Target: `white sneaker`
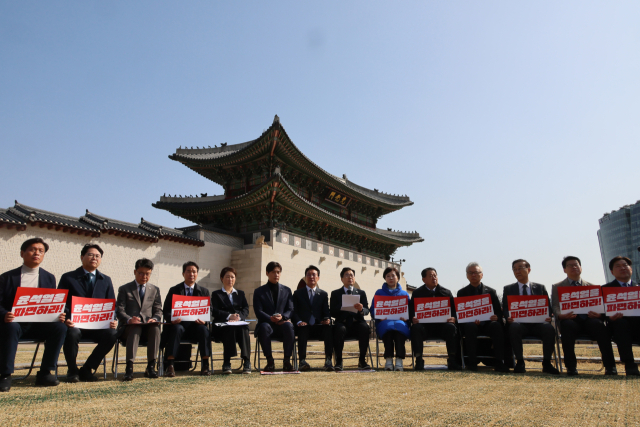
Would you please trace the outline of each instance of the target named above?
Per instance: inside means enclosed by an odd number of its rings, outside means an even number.
[[[394,370],[393,363],[393,358],[387,358],[384,370],[387,371],[392,371]]]
[[[397,358],[396,357],[395,370],[396,371],[403,371],[403,359]]]

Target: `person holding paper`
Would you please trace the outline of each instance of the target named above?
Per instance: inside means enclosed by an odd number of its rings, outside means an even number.
[[[35,237],[27,240],[21,245],[20,255],[23,259],[23,265],[0,275],[0,392],[9,392],[11,385],[11,376],[13,372],[18,343],[21,338],[45,341],[41,367],[36,376],[35,386],[56,386],[60,383],[54,373],[57,365],[59,354],[65,340],[67,329],[64,313],[60,314],[57,322],[43,323],[22,323],[14,322],[15,318],[12,310],[18,287],[56,289],[56,281],[53,275],[40,267],[49,248],[48,244],[43,239]]]
[[[461,366],[457,363],[456,358],[458,343],[457,332],[455,324],[453,295],[451,291],[441,286],[438,282],[438,277],[435,268],[428,267],[424,269],[421,274],[424,285],[415,290],[412,294],[409,306],[409,314],[411,321],[411,339],[412,351],[416,358],[414,370],[424,370],[423,349],[423,342],[428,337],[436,337],[445,340],[448,355],[447,364],[449,370],[460,370]],[[449,298],[450,316],[444,323],[419,323],[419,319],[415,316],[415,306],[416,298],[436,298],[441,297]]]
[[[509,316],[509,311],[508,296],[526,296],[541,295],[546,297],[548,302],[548,295],[545,286],[540,284],[529,281],[530,265],[526,260],[519,259],[512,262],[512,270],[517,280],[514,284],[508,285],[504,287],[502,300],[504,315],[507,321],[507,332],[516,360],[516,365],[514,369],[514,373],[524,373],[526,371],[523,353],[523,345],[522,341],[524,336],[535,336],[543,341],[543,353],[542,372],[557,375],[561,372],[551,364],[551,358],[553,354],[555,342],[555,331],[551,323],[551,311],[543,323],[523,323],[516,321]]]
[[[291,356],[293,351],[295,337],[293,324],[290,319],[293,311],[293,302],[291,289],[279,283],[280,276],[282,269],[281,265],[277,262],[272,261],[267,264],[266,271],[268,282],[255,290],[253,297],[253,306],[258,322],[254,333],[260,343],[267,361],[264,371],[272,372],[276,369],[272,353],[271,338],[282,341],[284,354],[283,367],[284,372],[292,372]]]
[[[108,299],[115,299],[115,294],[110,277],[98,271],[104,253],[101,247],[96,244],[86,243],[81,250],[80,257],[82,266],[73,271],[63,274],[58,285],[58,289],[68,289],[65,311],[68,330],[63,349],[68,368],[66,380],[72,383],[80,381],[92,382],[99,380],[93,373],[99,367],[101,362],[114,346],[117,340],[117,321],[111,321],[109,329],[79,329],[72,320],[71,310],[72,306],[72,297]],[[76,362],[80,339],[89,339],[98,344],[79,370]]]
[[[405,342],[410,336],[410,330],[408,324],[409,313],[406,317],[402,317],[398,320],[385,319],[383,320],[376,319],[376,328],[377,334],[383,341],[385,350],[383,356],[386,360],[385,367],[385,371],[403,371],[403,360],[406,356]],[[385,281],[381,289],[375,292],[372,302],[374,309],[371,314],[375,320],[376,296],[392,296],[397,297],[404,296],[409,297],[408,293],[403,290],[399,282],[400,275],[398,270],[394,267],[387,267],[382,274]],[[395,368],[393,362],[394,348],[396,359]]]
[[[201,376],[208,376],[212,374],[209,365],[209,359],[211,355],[211,342],[209,330],[207,323],[202,320],[198,319],[194,321],[184,321],[180,318],[171,321],[171,317],[173,295],[187,296],[192,297],[205,297],[210,298],[210,294],[208,289],[201,286],[196,283],[199,271],[199,267],[194,261],[187,261],[182,267],[184,281],[170,288],[168,293],[165,299],[163,311],[165,322],[171,322],[163,327],[166,340],[165,348],[167,360],[166,376],[171,378],[175,376],[174,362],[181,340],[193,340],[198,343],[198,347],[202,361],[201,366]]]
[[[333,371],[332,357],[333,349],[331,319],[327,292],[319,289],[320,271],[317,267],[311,265],[305,269],[305,280],[307,284],[304,288],[295,291],[293,295],[293,303],[294,307],[293,316],[297,331],[298,337],[299,366],[301,371],[308,371],[311,367],[306,361],[308,339],[324,340],[325,362],[324,367],[325,371]]]
[[[456,296],[461,297],[489,294],[490,296],[494,314],[490,318],[488,321],[478,321],[460,324],[462,334],[464,338],[464,348],[469,360],[467,368],[472,371],[477,371],[477,339],[478,335],[487,335],[491,338],[494,357],[496,361],[494,368],[495,372],[501,372],[508,373],[509,369],[504,362],[504,329],[502,317],[502,311],[496,291],[492,288],[482,283],[483,274],[482,267],[476,262],[470,262],[466,269],[467,278],[470,284],[459,290]]]
[[[214,329],[220,333],[223,346],[223,364],[222,369],[223,373],[228,374],[232,373],[231,364],[231,358],[237,356],[236,342],[240,348],[240,352],[243,365],[243,374],[251,374],[251,368],[250,357],[251,353],[249,327],[248,324],[236,326],[232,324],[245,321],[249,314],[249,306],[243,291],[235,289],[235,284],[237,275],[235,269],[231,267],[224,267],[220,274],[220,278],[223,284],[223,288],[212,293],[212,314],[216,323],[227,323],[231,326],[226,326]]]
[[[147,367],[143,375],[148,378],[159,378],[155,368],[160,340],[160,331],[159,324],[163,314],[159,288],[149,283],[154,266],[151,260],[143,258],[136,261],[134,273],[135,280],[120,287],[118,293],[116,303],[116,312],[119,322],[118,329],[126,343],[126,366],[124,381],[132,381],[134,364],[139,342],[143,333],[147,339]]]
[[[618,348],[621,361],[625,364],[626,376],[640,376],[640,372],[634,358],[632,344],[640,342],[640,317],[623,315],[623,313],[616,313],[608,317],[608,324],[613,328],[613,336]],[[612,259],[609,264],[609,268],[615,279],[615,280],[602,286],[605,287],[614,287],[633,288],[632,290],[638,292],[640,288],[636,282],[632,281],[632,262],[628,257],[618,256]]]
[[[567,375],[572,376],[578,375],[575,351],[575,342],[579,335],[587,335],[598,343],[605,369],[605,375],[617,375],[611,340],[611,335],[604,322],[604,314],[591,311],[587,314],[561,313],[558,291],[558,287],[577,286],[595,286],[581,278],[582,269],[580,258],[573,256],[566,256],[561,263],[567,277],[562,281],[552,286],[552,306],[557,324],[560,330],[565,366],[567,370]]]
[[[359,356],[358,369],[372,369],[367,362],[367,352],[369,345],[370,328],[364,318],[369,314],[369,306],[367,296],[365,291],[355,288],[355,271],[349,267],[345,267],[340,271],[340,276],[343,286],[336,290],[332,291],[330,301],[330,311],[331,315],[334,319],[333,336],[333,342],[336,359],[335,371],[343,371],[343,359],[342,355],[345,339],[351,337],[358,339],[359,345]],[[351,300],[348,305],[342,303],[346,300]]]

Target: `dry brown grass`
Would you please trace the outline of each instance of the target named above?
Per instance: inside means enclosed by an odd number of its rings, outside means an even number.
[[[137,375],[132,383],[109,380],[93,384],[66,384],[46,389],[33,387],[33,378],[15,383],[10,393],[0,395],[0,411],[5,425],[58,425],[71,422],[79,424],[144,426],[157,425],[364,425],[371,426],[412,425],[639,425],[640,421],[638,408],[640,381],[624,377],[606,378],[600,373],[590,374],[583,373],[577,378],[546,376],[534,371],[539,364],[528,363],[529,372],[524,375],[496,374],[487,369],[477,373],[436,371],[428,372],[379,372],[367,374],[342,374],[314,371],[297,375],[261,376],[255,372],[251,375],[215,375],[209,378],[180,374],[177,378],[149,380]],[[582,347],[578,355],[598,355],[598,349]],[[444,347],[428,347],[425,351],[438,354],[446,352]],[[597,364],[580,363],[579,370],[598,368]],[[527,346],[527,353],[539,354],[540,346]],[[26,362],[30,354],[20,351],[19,362]],[[321,344],[314,342],[311,351],[322,351]],[[315,367],[321,367],[322,360],[308,360]],[[442,359],[429,358],[426,363],[442,363]],[[346,350],[356,351],[356,344],[348,344]],[[215,368],[220,369],[220,362],[216,362]]]

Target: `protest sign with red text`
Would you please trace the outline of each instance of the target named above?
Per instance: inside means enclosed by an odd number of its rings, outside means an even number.
[[[68,290],[62,290],[43,288],[33,288],[17,287],[16,294],[12,310],[15,317],[14,322],[55,322],[64,311]]]
[[[604,313],[604,309],[600,286],[563,286],[558,288],[558,295],[561,313],[564,314],[571,312],[574,314],[587,314],[591,311],[598,313]]]
[[[446,297],[436,297],[428,298],[414,298],[415,317],[417,318],[419,323],[440,323],[447,322],[451,315],[450,298]]]
[[[210,313],[210,301],[209,297],[193,297],[177,295],[174,294],[172,300],[171,321],[177,320],[179,318],[183,321],[190,321],[201,320],[205,322],[210,322],[211,318]]]
[[[71,313],[71,321],[75,323],[75,327],[82,329],[110,329],[110,322],[114,321],[115,311],[115,299],[109,299],[87,298],[72,296]]]
[[[407,319],[409,318],[408,311],[408,296],[389,296],[375,295],[374,300],[375,300],[374,315],[376,320],[399,320],[402,318]]]
[[[456,307],[456,316],[459,323],[469,323],[474,322],[477,320],[482,321],[489,320],[494,313],[490,294],[479,295],[466,297],[454,297],[454,303]]]
[[[507,295],[508,313],[510,318],[519,323],[544,323],[549,316],[549,304],[548,297],[544,295],[522,295],[524,296]]]
[[[625,316],[640,316],[640,287],[636,286],[631,287],[602,287],[605,308],[607,316],[611,316],[618,313],[622,313]]]

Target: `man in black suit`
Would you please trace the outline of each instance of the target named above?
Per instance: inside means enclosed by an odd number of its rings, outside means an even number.
[[[625,364],[626,376],[639,376],[640,372],[634,358],[632,347],[633,342],[640,343],[640,317],[636,316],[624,316],[623,313],[616,313],[608,318],[608,323],[611,327],[613,331],[613,336],[618,348],[621,361]],[[633,291],[639,291],[638,283],[632,281],[632,262],[628,257],[618,256],[610,260],[609,267],[611,272],[616,279],[602,287],[634,287]]]
[[[63,349],[68,368],[66,381],[74,383],[80,381],[91,382],[98,381],[93,373],[99,366],[104,357],[110,352],[117,340],[116,321],[111,321],[109,329],[101,329],[97,330],[77,328],[72,320],[71,311],[72,297],[108,299],[116,299],[111,279],[97,270],[101,263],[103,251],[99,245],[88,243],[81,250],[81,257],[82,266],[73,271],[63,274],[58,285],[58,289],[68,289],[68,295],[65,310],[68,330]],[[78,369],[76,361],[80,342],[82,338],[89,339],[98,344],[81,368]]]
[[[597,341],[605,369],[605,375],[617,376],[617,371],[613,352],[610,332],[605,324],[605,318],[604,314],[591,311],[587,314],[576,314],[569,312],[561,314],[558,288],[570,286],[595,286],[581,277],[582,270],[580,258],[573,256],[566,256],[561,263],[567,278],[552,286],[552,305],[557,324],[560,330],[565,364],[568,376],[574,376],[578,375],[575,351],[575,341],[581,335],[587,334],[593,340]]]
[[[458,291],[457,296],[462,297],[490,294],[491,298],[494,314],[489,321],[477,321],[470,323],[461,323],[460,325],[464,341],[464,346],[465,352],[469,359],[468,370],[477,371],[477,335],[486,335],[491,338],[494,356],[496,363],[494,367],[495,371],[508,373],[509,369],[504,362],[504,331],[502,311],[496,291],[492,288],[487,286],[482,283],[483,273],[481,266],[475,262],[471,262],[466,269],[467,277],[470,284]]]
[[[306,361],[307,343],[309,339],[321,339],[324,341],[325,359],[324,369],[327,371],[333,371],[332,358],[333,351],[331,317],[329,309],[328,297],[328,293],[318,288],[318,282],[320,278],[320,270],[316,267],[312,265],[305,270],[305,280],[307,284],[304,288],[296,290],[293,295],[293,303],[294,307],[293,316],[294,321],[297,327],[298,339],[299,364],[301,372],[310,370],[310,366]]]
[[[267,264],[266,271],[269,282],[255,290],[253,297],[253,306],[258,322],[254,333],[260,343],[267,361],[264,371],[271,372],[275,370],[274,360],[272,355],[271,338],[283,341],[284,358],[283,363],[283,371],[288,372],[294,371],[291,362],[295,337],[293,325],[290,320],[293,312],[293,303],[291,289],[279,283],[282,266],[278,263],[273,261]]]
[[[448,357],[447,364],[449,370],[460,370],[461,366],[457,363],[456,358],[458,342],[457,337],[453,296],[451,291],[441,286],[438,282],[437,271],[430,267],[423,270],[421,274],[424,285],[420,287],[413,292],[409,306],[409,316],[411,320],[411,337],[412,351],[416,358],[414,370],[424,370],[423,349],[423,342],[428,337],[435,337],[445,340]],[[444,323],[419,323],[419,321],[415,316],[415,298],[433,298],[435,297],[448,297],[451,310],[451,317]]]
[[[36,376],[36,386],[57,386],[59,382],[53,373],[56,368],[59,355],[67,333],[67,326],[63,323],[65,319],[65,313],[60,314],[59,321],[48,323],[22,323],[14,322],[15,317],[12,309],[18,287],[26,287],[56,289],[55,277],[50,273],[39,267],[49,247],[41,238],[33,238],[25,241],[21,246],[20,255],[25,263],[20,267],[0,275],[0,392],[6,392],[10,390],[11,384],[11,376],[13,372],[18,343],[21,338],[45,341],[41,367]]]
[[[340,273],[340,275],[343,286],[336,290],[332,291],[330,301],[330,311],[331,315],[335,320],[333,331],[333,342],[336,355],[336,362],[335,371],[343,371],[343,361],[342,354],[346,337],[354,337],[358,339],[359,343],[359,358],[358,369],[372,369],[367,362],[367,352],[369,345],[370,328],[363,317],[369,315],[369,306],[366,294],[363,290],[355,289],[355,271],[348,267],[344,267]],[[342,295],[359,295],[359,302],[353,305],[354,311],[346,311],[342,310]]]
[[[523,353],[523,345],[522,341],[524,336],[535,336],[543,341],[543,353],[542,372],[551,374],[558,375],[559,371],[551,364],[551,358],[553,354],[555,342],[555,332],[554,328],[551,324],[551,307],[549,303],[549,317],[545,319],[545,323],[519,323],[509,316],[509,311],[508,296],[543,295],[548,298],[548,294],[544,285],[534,283],[529,281],[530,265],[526,260],[519,259],[512,262],[512,270],[518,282],[505,286],[503,292],[503,312],[507,322],[507,332],[516,360],[516,365],[514,369],[514,373],[523,373],[526,371]]]
[[[184,282],[178,284],[170,288],[165,300],[163,309],[164,321],[171,324],[164,325],[164,332],[166,339],[165,346],[168,366],[165,373],[167,377],[175,377],[175,373],[174,362],[181,340],[192,340],[197,342],[202,361],[200,376],[208,376],[212,374],[209,365],[209,360],[211,353],[211,343],[209,329],[206,322],[199,319],[195,321],[183,321],[179,318],[171,321],[171,315],[173,295],[199,297],[208,297],[210,305],[210,293],[208,289],[201,286],[196,283],[199,271],[199,267],[194,261],[188,261],[182,265]]]

